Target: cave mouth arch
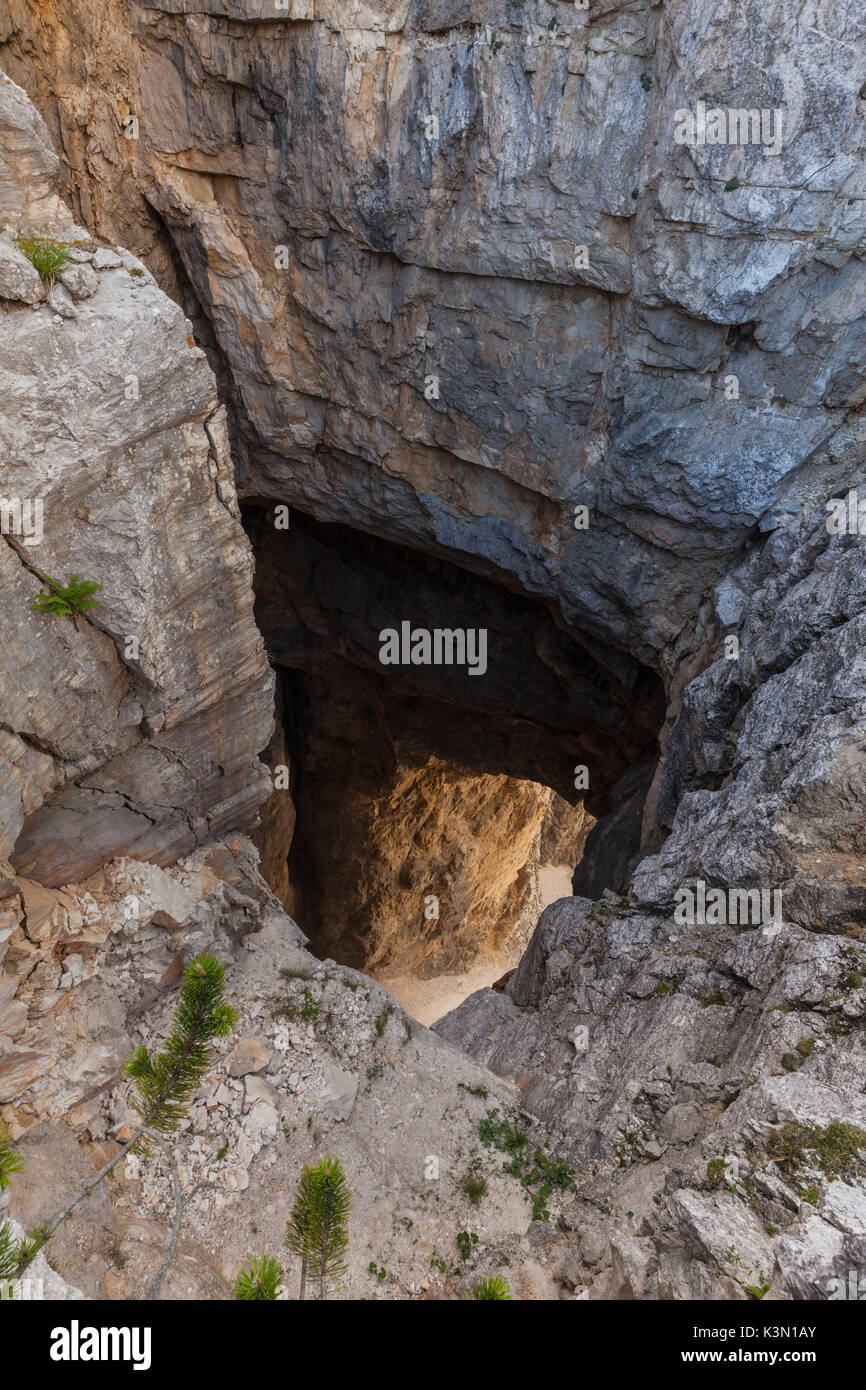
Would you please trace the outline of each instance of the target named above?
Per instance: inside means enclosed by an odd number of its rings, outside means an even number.
[[[542,603],[446,561],[292,510],[288,528],[278,526],[273,503],[246,503],[243,517],[256,554],[256,614],[277,679],[276,733],[267,754],[275,786],[255,835],[265,876],[307,935],[314,951],[374,975],[425,1023],[516,965],[545,903],[567,893],[589,837],[613,823],[617,850],[602,837],[605,886],[622,887],[623,864],[636,852],[642,801],[656,755],[665,702],[660,678],[626,654],[567,627]],[[485,633],[486,663],[473,677],[466,662],[382,665],[382,634],[407,624],[414,630]]]

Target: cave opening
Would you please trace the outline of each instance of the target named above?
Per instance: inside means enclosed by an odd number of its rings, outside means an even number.
[[[276,730],[267,754],[274,787],[255,834],[265,875],[318,954],[362,970],[387,986],[412,1016],[429,1025],[477,988],[493,984],[515,967],[545,905],[572,892],[618,889],[640,842],[640,810],[652,771],[665,704],[659,677],[632,658],[566,626],[547,606],[488,577],[362,532],[292,510],[288,526],[278,524],[273,503],[246,503],[243,516],[256,553],[256,615],[277,679]],[[384,633],[406,634],[451,633],[449,650],[419,641],[414,662],[404,640],[401,661],[383,664]],[[472,644],[456,645],[452,634],[483,634],[484,669],[471,670]]]

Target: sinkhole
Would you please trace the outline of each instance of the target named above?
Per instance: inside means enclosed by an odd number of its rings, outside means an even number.
[[[567,627],[545,604],[439,558],[292,510],[288,530],[275,527],[273,505],[246,503],[243,517],[256,554],[256,617],[277,676],[276,731],[265,758],[289,785],[273,790],[255,834],[265,876],[320,955],[357,968],[386,984],[409,1012],[428,1025],[477,988],[494,983],[516,966],[544,905],[575,890],[596,896],[606,887],[620,889],[640,845],[640,811],[654,767],[664,702],[660,679],[628,655]],[[383,634],[408,631],[434,636],[417,642],[412,659],[383,664]],[[484,659],[472,671],[470,634],[484,634]]]

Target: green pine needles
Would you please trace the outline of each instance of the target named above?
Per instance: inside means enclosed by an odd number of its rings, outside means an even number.
[[[0,1298],[14,1299],[14,1285],[50,1237],[51,1232],[47,1226],[39,1226],[28,1235],[17,1240],[13,1234],[11,1223],[3,1220],[0,1224]],[[24,1162],[14,1149],[7,1132],[0,1125],[0,1191],[7,1190],[12,1176],[23,1168]]]
[[[485,1277],[475,1282],[472,1288],[471,1297],[472,1301],[513,1301],[508,1283],[502,1276],[495,1275]]]
[[[164,1050],[152,1056],[144,1045],[135,1049],[124,1070],[133,1078],[137,1090],[132,1102],[142,1119],[134,1134],[72,1198],[30,1237],[18,1267],[20,1272],[78,1206],[113,1170],[131,1150],[145,1151],[149,1132],[168,1155],[175,1173],[175,1223],[168,1253],[147,1296],[154,1299],[172,1258],[185,1203],[180,1199],[176,1159],[161,1136],[177,1129],[189,1103],[211,1061],[210,1043],[213,1038],[224,1038],[236,1028],[239,1015],[223,998],[225,972],[215,956],[201,955],[190,961],[183,973],[180,998]]]
[[[13,1235],[11,1224],[7,1220],[0,1224],[0,1295],[7,1298],[13,1296],[11,1282],[16,1279],[18,1273],[20,1252],[18,1242]]]
[[[0,1129],[0,1191],[4,1191],[8,1188],[12,1176],[23,1168],[23,1160],[16,1152],[12,1146],[11,1140],[5,1130]]]
[[[28,1242],[19,1242],[13,1235],[11,1223],[3,1220],[0,1224],[0,1295],[12,1296],[12,1288],[7,1286],[18,1277]],[[4,1191],[8,1188],[12,1175],[20,1171],[23,1166],[23,1160],[15,1151],[6,1130],[0,1129],[0,1191]]]
[[[102,585],[93,581],[82,581],[77,574],[73,574],[66,586],[46,574],[45,581],[49,587],[48,592],[40,592],[32,606],[35,610],[58,616],[72,616],[86,611],[100,605],[99,601],[92,598],[92,594],[101,589]]]
[[[153,1056],[143,1044],[135,1050],[125,1066],[125,1073],[135,1081],[137,1094],[131,1100],[145,1127],[163,1135],[176,1130],[186,1113],[186,1109],[211,1062],[210,1042],[215,1038],[228,1036],[237,1026],[238,1012],[224,1001],[224,969],[216,957],[204,954],[188,963],[184,971],[181,997],[164,1050]]]
[[[238,1275],[235,1286],[235,1299],[242,1301],[274,1301],[278,1299],[283,1287],[283,1269],[273,1256],[265,1254],[251,1259],[249,1269],[242,1269]]]
[[[299,1299],[304,1299],[307,1275],[319,1279],[321,1299],[325,1299],[329,1288],[337,1288],[346,1272],[345,1254],[349,1243],[348,1218],[351,1207],[351,1198],[345,1174],[339,1159],[325,1155],[315,1166],[307,1165],[301,1175],[294,1204],[287,1226],[286,1238],[288,1246],[302,1260]]]

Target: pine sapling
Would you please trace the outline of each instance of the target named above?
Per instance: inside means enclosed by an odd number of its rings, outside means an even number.
[[[20,1254],[18,1242],[14,1236],[10,1221],[1,1221],[0,1226],[0,1295],[5,1297],[12,1296],[11,1282],[15,1279],[18,1273]]]
[[[243,1268],[238,1275],[235,1286],[235,1299],[242,1301],[274,1301],[278,1299],[283,1287],[283,1270],[275,1257],[265,1254],[251,1259],[249,1269]]]
[[[0,1224],[0,1290],[11,1295],[11,1288],[7,1290],[6,1285],[17,1277],[21,1260],[23,1242],[19,1242],[13,1234],[11,1223],[3,1220]],[[8,1188],[12,1175],[20,1171],[23,1166],[23,1161],[13,1148],[9,1137],[5,1130],[0,1129],[0,1191],[4,1191]]]
[[[0,1128],[0,1192],[8,1189],[12,1176],[23,1168],[23,1160],[13,1147],[9,1136],[5,1129]]]
[[[326,1299],[328,1287],[339,1287],[337,1281],[346,1274],[345,1253],[348,1247],[348,1217],[351,1207],[351,1198],[345,1174],[339,1159],[325,1156],[314,1166],[306,1166],[301,1176],[295,1201],[287,1228],[287,1244],[302,1261],[299,1299],[304,1297],[307,1273],[320,1280],[320,1299]]]
[[[471,1297],[472,1301],[513,1301],[508,1283],[502,1276],[494,1275],[482,1278],[472,1285]]]
[[[324,1301],[329,1286],[340,1287],[337,1282],[347,1273],[344,1256],[348,1246],[348,1217],[351,1206],[351,1199],[344,1171],[339,1159],[324,1156],[314,1170],[313,1181],[312,1236],[312,1268],[320,1283],[320,1297]]]
[[[181,997],[164,1050],[152,1056],[144,1044],[136,1048],[123,1069],[135,1081],[137,1093],[131,1103],[143,1121],[133,1142],[143,1148],[142,1139],[147,1129],[163,1134],[174,1132],[185,1117],[187,1108],[211,1062],[210,1042],[215,1038],[228,1036],[237,1025],[238,1013],[223,1000],[224,970],[219,961],[212,955],[201,955],[188,964],[184,971]]]
[[[175,1132],[184,1118],[189,1103],[211,1063],[211,1040],[229,1035],[237,1025],[238,1013],[223,1000],[224,969],[215,956],[203,954],[190,961],[184,969],[180,999],[164,1050],[153,1056],[143,1044],[134,1050],[124,1070],[135,1082],[136,1092],[132,1102],[141,1120],[130,1139],[31,1239],[36,1247],[27,1253],[23,1269],[69,1215],[130,1151],[147,1152],[151,1138],[172,1158],[163,1136]],[[175,1164],[175,1194],[176,1216],[169,1253],[147,1297],[154,1297],[176,1244],[179,1219],[186,1202],[181,1200]]]
[[[286,1241],[289,1248],[301,1261],[299,1301],[303,1301],[305,1295],[307,1270],[312,1247],[311,1222],[313,1176],[314,1168],[310,1165],[306,1165],[300,1177],[292,1210],[287,1224]]]

